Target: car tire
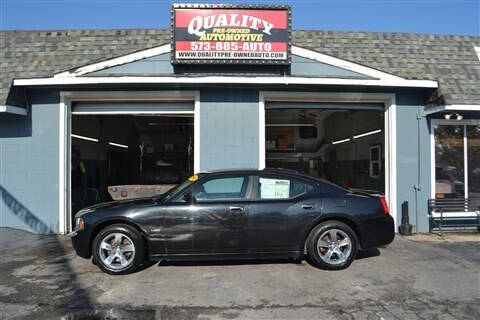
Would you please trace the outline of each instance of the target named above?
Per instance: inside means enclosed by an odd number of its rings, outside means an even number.
[[[307,248],[308,256],[312,264],[317,267],[328,270],[339,270],[347,268],[354,260],[358,251],[358,238],[353,230],[347,225],[339,221],[332,221],[334,220],[324,222],[314,227],[307,238]],[[333,236],[333,241],[331,240]]]
[[[133,272],[143,263],[144,257],[144,242],[139,232],[131,226],[123,224],[113,224],[102,229],[96,236],[93,242],[92,248],[93,254],[93,259],[98,267],[103,271],[109,274],[115,275],[126,274]]]

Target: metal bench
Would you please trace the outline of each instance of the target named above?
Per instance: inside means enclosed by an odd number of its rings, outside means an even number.
[[[436,229],[443,233],[444,228],[465,228],[476,227],[480,232],[480,198],[449,198],[445,199],[428,199],[429,228],[430,232]]]

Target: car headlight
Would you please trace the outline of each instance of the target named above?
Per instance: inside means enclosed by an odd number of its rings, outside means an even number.
[[[83,231],[85,226],[84,221],[82,218],[77,218],[76,220],[75,231],[80,232],[78,231]]]

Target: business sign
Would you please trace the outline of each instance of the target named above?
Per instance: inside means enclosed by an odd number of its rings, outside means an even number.
[[[290,57],[291,11],[289,6],[253,6],[181,4],[173,4],[172,9],[172,44],[171,61],[175,64],[187,63],[204,64],[244,63],[249,64],[290,64]]]

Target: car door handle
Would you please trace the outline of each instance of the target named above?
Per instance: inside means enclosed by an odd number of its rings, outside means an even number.
[[[313,205],[309,204],[305,204],[301,206],[302,209],[309,210],[313,209]]]
[[[240,213],[240,214],[244,212],[244,208],[240,207],[230,207],[230,212],[235,213]]]

